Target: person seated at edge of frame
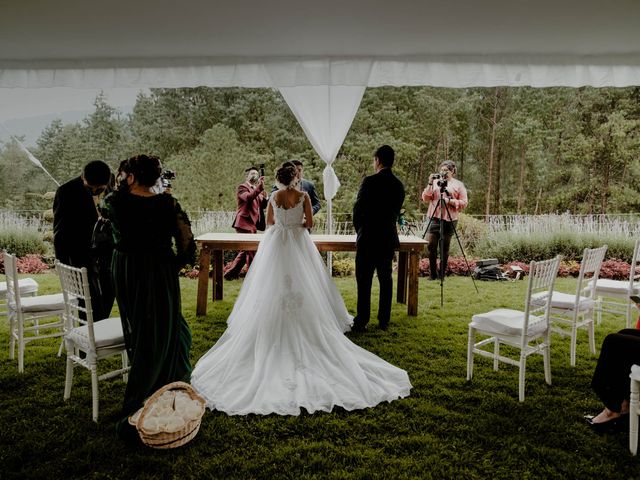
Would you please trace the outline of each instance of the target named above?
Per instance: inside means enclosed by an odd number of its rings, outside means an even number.
[[[434,280],[445,277],[447,266],[450,244],[460,213],[468,204],[468,198],[466,189],[463,183],[455,178],[457,171],[456,164],[448,159],[440,164],[439,172],[440,178],[436,178],[438,174],[431,174],[427,186],[422,193],[422,199],[425,203],[429,203],[427,217],[430,221],[427,238],[430,273],[429,279]],[[437,269],[438,246],[442,240],[442,245],[440,270]],[[441,207],[441,196],[445,206]]]
[[[624,329],[605,337],[591,383],[592,388],[604,405],[604,409],[595,416],[589,415],[585,416],[588,425],[597,433],[609,433],[628,430],[629,421],[630,373],[632,364],[640,364],[640,329]],[[636,308],[640,307],[636,302]]]

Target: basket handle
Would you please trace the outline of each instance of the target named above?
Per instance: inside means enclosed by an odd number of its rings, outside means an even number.
[[[143,429],[143,421],[151,406],[155,400],[168,390],[177,389],[187,390],[193,388],[188,383],[180,381],[176,381],[168,384],[164,386],[159,389],[152,395],[146,400],[141,413],[135,425],[139,430]]]

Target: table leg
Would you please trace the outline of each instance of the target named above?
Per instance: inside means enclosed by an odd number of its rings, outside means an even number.
[[[196,311],[196,315],[201,316],[206,315],[207,303],[207,299],[211,253],[209,247],[203,246],[200,253],[199,263],[200,269],[198,277],[197,300]]]
[[[406,304],[407,300],[407,275],[408,271],[407,269],[408,263],[407,252],[401,250],[398,254],[398,261],[397,284],[397,303],[401,303]]]
[[[419,260],[419,256],[418,252],[412,252],[409,253],[408,266],[408,302],[407,304],[409,316],[417,316],[418,312],[418,288]]]
[[[223,270],[224,266],[223,259],[224,250],[214,250],[213,254],[214,256],[214,285],[212,295],[213,300],[223,300]]]

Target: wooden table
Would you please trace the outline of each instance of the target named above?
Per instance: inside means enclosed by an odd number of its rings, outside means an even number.
[[[198,282],[196,315],[206,315],[209,278],[209,271],[213,254],[212,301],[223,300],[223,254],[225,250],[237,250],[256,251],[263,234],[209,233],[197,237],[196,241],[201,248],[199,263],[200,267]],[[407,304],[407,313],[411,316],[417,316],[418,310],[418,288],[419,258],[427,243],[424,239],[416,236],[399,236],[400,242],[398,264],[397,302]],[[356,252],[356,235],[318,235],[312,234],[311,238],[319,251],[341,251]]]

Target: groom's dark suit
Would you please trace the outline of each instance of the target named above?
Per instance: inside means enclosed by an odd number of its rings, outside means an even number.
[[[378,319],[380,325],[384,330],[388,325],[390,317],[392,296],[392,262],[395,249],[399,246],[397,231],[397,221],[405,196],[403,183],[392,173],[391,168],[384,168],[378,172],[363,179],[353,210],[353,223],[357,233],[356,274],[358,292],[357,309],[357,316],[354,322],[354,328],[362,328],[368,323],[370,315],[370,301],[373,272],[377,272],[380,288]]]

